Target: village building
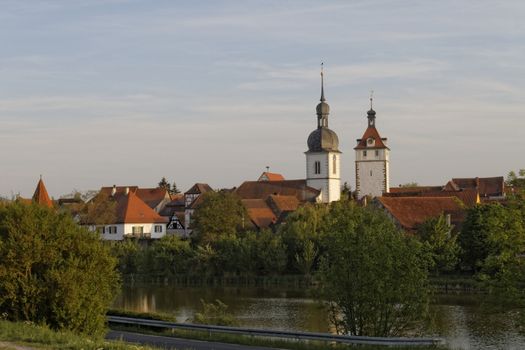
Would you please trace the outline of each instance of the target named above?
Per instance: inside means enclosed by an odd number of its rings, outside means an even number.
[[[395,222],[397,226],[409,233],[416,233],[419,226],[429,219],[445,215],[448,225],[459,231],[465,216],[465,211],[461,202],[456,197],[377,197],[374,201],[375,204],[384,209],[391,219]]]
[[[367,113],[368,125],[362,137],[357,140],[357,145],[354,149],[356,158],[355,163],[356,189],[357,199],[361,200],[364,196],[375,197],[380,197],[385,193],[389,192],[389,155],[390,149],[386,146],[387,138],[381,137],[376,127],[376,113],[372,107],[372,98],[370,98],[370,109]]]
[[[273,174],[269,178],[266,172],[260,176],[258,181],[246,181],[233,191],[241,200],[247,211],[250,220],[245,222],[246,227],[252,227],[256,229],[273,228],[283,222],[287,215],[306,203],[312,203],[321,202],[322,191],[318,189],[308,186],[307,180],[287,180],[280,174]]]
[[[136,193],[136,189],[133,191],[128,188],[123,191],[117,191],[116,186],[110,195],[108,200],[115,201],[115,214],[114,219],[101,225],[90,225],[90,229],[99,231],[102,238],[106,240],[123,240],[124,238],[155,239],[162,238],[166,233],[166,225],[168,220],[160,215],[140,198]]]
[[[324,94],[324,76],[321,71],[321,94],[320,103],[316,106],[317,122],[317,128],[310,133],[307,141],[308,149],[305,153],[306,157],[306,185],[321,191],[321,202],[328,203],[339,200],[341,192],[341,183],[340,176],[341,168],[340,164],[341,154],[339,150],[339,140],[337,134],[328,127],[328,116],[330,111],[330,107],[326,102]]]

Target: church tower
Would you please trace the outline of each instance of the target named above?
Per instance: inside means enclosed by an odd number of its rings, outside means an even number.
[[[306,169],[307,185],[322,191],[322,203],[329,203],[340,199],[341,184],[340,183],[340,159],[341,153],[338,148],[339,142],[336,133],[328,128],[329,105],[325,102],[324,91],[324,77],[322,69],[321,72],[321,94],[320,103],[316,106],[317,122],[317,129],[311,132],[307,140],[308,150],[305,152],[306,156]]]
[[[376,114],[372,107],[372,96],[370,99],[370,109],[367,113],[368,122],[368,126],[364,134],[361,139],[357,139],[357,146],[354,148],[356,156],[356,188],[358,200],[366,196],[377,197],[389,191],[389,153],[390,149],[386,146],[387,139],[380,136],[375,126]]]

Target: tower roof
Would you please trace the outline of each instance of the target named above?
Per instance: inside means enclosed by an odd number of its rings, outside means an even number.
[[[49,196],[46,188],[42,179],[42,177],[40,177],[40,179],[38,183],[32,198],[32,201],[35,203],[52,208],[53,204]]]
[[[381,137],[378,131],[375,126],[376,113],[372,106],[372,96],[370,99],[370,109],[367,113],[368,122],[368,126],[363,135],[361,139],[357,139],[357,145],[353,150],[362,149],[389,149],[384,143],[387,139]]]
[[[339,141],[336,133],[328,128],[328,117],[330,110],[329,105],[325,102],[324,89],[324,73],[321,68],[321,92],[320,103],[316,106],[317,122],[317,129],[311,132],[307,140],[308,152],[322,152],[327,151],[338,152]]]

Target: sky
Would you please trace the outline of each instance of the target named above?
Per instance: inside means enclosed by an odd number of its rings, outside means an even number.
[[[266,166],[290,179],[305,178],[306,137],[316,128],[315,108],[320,96],[320,63],[324,61],[325,95],[331,109],[328,126],[338,134],[342,153],[342,180],[355,189],[354,146],[365,130],[370,90],[374,91],[377,128],[391,149],[391,186],[414,181],[422,185],[442,185],[451,177],[504,176],[511,170],[524,169],[525,133],[525,1],[404,1],[379,0],[329,1],[186,1],[90,0],[38,1],[0,0],[0,196],[31,196],[41,174],[51,196],[57,198],[75,190],[85,191],[115,184],[154,187],[164,175],[184,192],[197,182],[207,182],[214,188],[239,186],[245,180],[256,180]]]

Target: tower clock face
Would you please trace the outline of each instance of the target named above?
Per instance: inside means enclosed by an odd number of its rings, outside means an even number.
[[[373,138],[369,138],[367,139],[367,143],[369,146],[373,146],[374,142],[374,139]]]

